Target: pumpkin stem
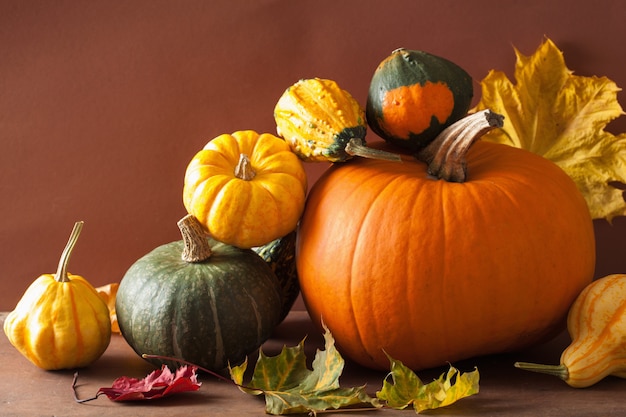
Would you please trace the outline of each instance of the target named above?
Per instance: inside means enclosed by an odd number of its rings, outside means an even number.
[[[58,282],[69,282],[70,280],[68,276],[67,269],[68,262],[74,247],[77,242],[79,236],[82,229],[84,222],[80,221],[75,223],[69,239],[62,253],[55,276],[55,280]]]
[[[186,262],[195,263],[204,261],[210,257],[212,253],[211,248],[204,230],[198,220],[193,215],[189,214],[179,220],[177,224],[180,230],[183,240],[184,246],[181,258]]]
[[[569,377],[569,373],[567,367],[564,365],[546,365],[524,362],[517,362],[513,365],[517,368],[529,371],[534,372],[555,376],[560,378],[563,380],[567,380]]]
[[[238,178],[246,181],[250,181],[255,177],[256,173],[253,169],[248,155],[241,153],[239,157],[239,160],[235,169],[234,175]]]
[[[427,146],[416,155],[418,159],[428,164],[428,173],[436,177],[451,182],[465,182],[467,174],[466,156],[473,143],[483,135],[494,128],[503,126],[503,116],[488,110],[484,110],[465,117],[446,128]]]
[[[401,158],[399,155],[381,150],[377,149],[373,149],[366,146],[365,145],[362,139],[357,138],[353,138],[349,140],[344,149],[347,154],[351,156],[358,156],[366,158],[375,159],[394,161],[401,162]]]

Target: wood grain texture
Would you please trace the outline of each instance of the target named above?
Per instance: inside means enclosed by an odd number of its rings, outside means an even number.
[[[152,417],[183,415],[190,417],[211,415],[228,416],[264,416],[264,404],[262,399],[244,394],[235,387],[204,374],[198,376],[202,386],[198,392],[187,393],[156,401],[137,404],[114,403],[103,397],[84,404],[74,403],[71,390],[73,371],[47,372],[34,367],[15,350],[4,337],[0,337],[0,355],[3,365],[0,369],[0,413],[4,417],[82,416],[117,417],[148,415]],[[622,399],[626,387],[626,380],[610,377],[590,388],[574,390],[559,379],[514,369],[513,363],[519,359],[555,363],[568,339],[562,335],[540,348],[528,351],[488,357],[452,364],[464,373],[478,367],[480,374],[480,392],[448,407],[432,411],[429,415],[479,417],[491,416],[548,417],[587,417],[591,416],[618,417],[626,415],[626,402]],[[80,398],[92,396],[101,387],[111,386],[113,380],[123,375],[142,378],[154,368],[136,355],[120,336],[116,334],[104,355],[93,365],[80,371],[77,388]],[[293,311],[276,330],[275,334],[262,348],[267,355],[277,355],[283,346],[294,346],[306,336],[305,347],[307,358],[312,361],[316,349],[323,349],[323,341],[305,312]],[[367,391],[372,395],[381,388],[385,372],[370,371],[348,361],[341,378],[341,385],[346,387],[367,384]],[[447,369],[438,368],[419,372],[418,376],[427,384]],[[404,416],[415,415],[412,410],[383,410],[385,416]],[[359,412],[343,413],[350,416],[376,416],[379,412]],[[257,358],[253,354],[249,360],[251,369]]]

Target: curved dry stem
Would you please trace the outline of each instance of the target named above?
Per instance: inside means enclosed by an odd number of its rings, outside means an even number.
[[[62,253],[55,276],[55,280],[58,282],[69,282],[70,280],[67,273],[67,266],[72,252],[77,242],[82,229],[84,222],[80,221],[75,223],[72,231],[68,241]]]
[[[524,362],[517,362],[513,365],[517,368],[533,372],[545,374],[555,376],[560,378],[563,380],[567,380],[569,377],[568,368],[564,365],[547,365],[539,364]]]
[[[453,182],[465,182],[467,175],[467,166],[466,159],[468,151],[474,142],[487,132],[495,128],[503,126],[503,116],[488,110],[484,110],[465,117],[445,129],[425,148],[416,155],[418,159],[428,164],[428,173],[438,178]]]
[[[401,158],[399,155],[381,150],[375,149],[370,148],[364,145],[362,140],[357,138],[352,138],[346,145],[345,149],[344,149],[347,154],[351,156],[357,156],[372,159],[376,159],[392,161],[401,162]]]

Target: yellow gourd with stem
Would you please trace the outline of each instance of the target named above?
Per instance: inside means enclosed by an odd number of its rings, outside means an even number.
[[[61,257],[56,274],[43,274],[30,285],[16,307],[7,317],[4,324],[4,331],[12,345],[29,360],[38,367],[47,370],[69,369],[87,366],[100,357],[108,346],[111,334],[111,325],[108,307],[91,284],[82,277],[67,272],[67,265],[72,251],[82,230],[83,222],[77,222]]]
[[[564,380],[568,385],[578,388],[589,387],[609,375],[626,378],[626,274],[613,274],[597,280],[588,285],[580,294],[570,309],[568,316],[568,331],[572,339],[571,343],[562,353],[559,365],[545,365],[523,362],[518,362],[514,365],[521,369],[557,376]]]

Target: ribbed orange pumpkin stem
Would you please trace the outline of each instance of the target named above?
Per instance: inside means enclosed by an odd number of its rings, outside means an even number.
[[[189,214],[179,220],[177,224],[180,230],[183,240],[184,246],[181,258],[186,262],[194,263],[204,261],[210,257],[212,253],[210,245],[208,241],[206,233],[197,219],[193,215]]]
[[[256,173],[253,169],[248,155],[241,153],[239,159],[237,166],[236,165],[234,174],[237,178],[248,181],[253,179],[256,175]]]
[[[465,182],[467,174],[466,156],[473,143],[483,135],[494,128],[503,126],[503,116],[488,110],[484,110],[465,117],[443,130],[428,146],[418,153],[417,158],[428,164],[428,173],[436,177],[451,182]]]
[[[55,276],[55,280],[58,282],[69,282],[70,280],[68,276],[67,269],[68,262],[74,247],[78,239],[84,223],[83,220],[75,223],[69,239],[62,253]]]

